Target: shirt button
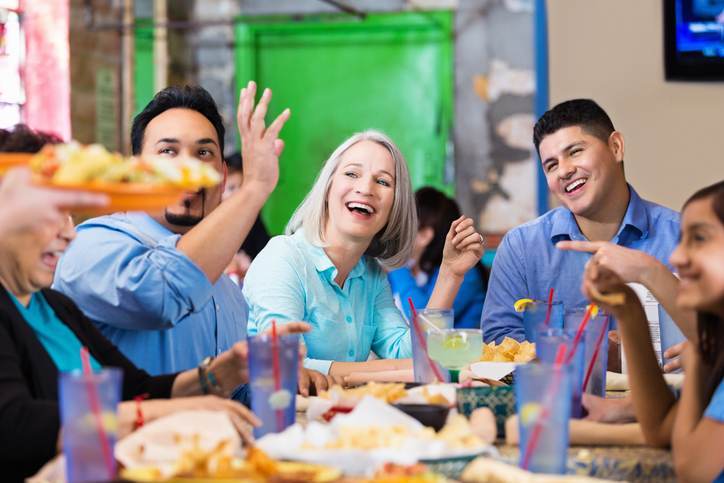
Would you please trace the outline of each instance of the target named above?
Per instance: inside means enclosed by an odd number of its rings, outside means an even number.
[[[354,356],[354,351],[352,350],[351,349],[348,353],[349,356],[352,357]]]
[[[215,306],[216,311],[220,311],[220,306],[221,305],[217,304]]]
[[[345,319],[349,324],[350,322],[351,324],[352,320],[351,316],[346,316]]]

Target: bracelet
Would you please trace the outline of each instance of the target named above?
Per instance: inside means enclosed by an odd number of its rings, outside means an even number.
[[[197,368],[199,383],[203,394],[208,395],[210,391],[206,374],[207,369],[210,364],[210,359],[212,358],[206,357]]]
[[[149,397],[148,393],[135,396],[134,399],[136,406],[136,417],[134,421],[133,429],[134,431],[138,429],[144,425],[145,421],[142,408],[142,402]]]

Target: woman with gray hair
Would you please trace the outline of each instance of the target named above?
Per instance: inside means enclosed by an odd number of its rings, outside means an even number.
[[[370,350],[383,359],[409,358],[412,353],[408,326],[394,302],[385,270],[402,266],[409,258],[417,231],[416,207],[407,166],[401,151],[386,135],[372,130],[354,134],[335,150],[325,164],[312,189],[293,215],[286,229],[286,235],[273,238],[252,264],[246,276],[243,291],[250,310],[248,330],[253,335],[268,328],[273,320],[283,323],[302,319],[312,324],[312,331],[304,335],[307,352],[305,366],[335,377],[343,377],[351,373],[411,367],[409,361],[368,361]],[[475,229],[470,218],[461,217],[453,223],[447,236],[439,278],[428,303],[428,308],[450,308],[466,272],[480,260],[483,252],[483,238]]]

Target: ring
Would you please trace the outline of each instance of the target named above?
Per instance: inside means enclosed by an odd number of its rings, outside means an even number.
[[[485,240],[483,235],[480,233],[478,233],[478,234],[480,238],[480,243],[484,245]]]

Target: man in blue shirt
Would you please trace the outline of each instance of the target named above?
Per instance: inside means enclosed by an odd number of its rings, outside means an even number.
[[[242,186],[222,203],[223,185],[186,194],[178,204],[167,207],[163,213],[118,213],[89,220],[78,226],[78,236],[58,265],[54,287],[70,296],[120,350],[140,367],[155,375],[191,369],[204,360],[202,369],[213,371],[215,362],[205,358],[219,354],[246,337],[247,308],[239,289],[223,272],[245,238],[278,179],[278,158],[284,146],[278,135],[290,113],[285,109],[269,127],[264,126],[264,116],[272,94],[267,88],[255,109],[254,103],[256,87],[252,82],[242,91],[237,115],[245,162],[245,174]],[[220,172],[227,174],[223,159],[224,128],[221,117],[212,98],[202,87],[169,87],[160,92],[134,120],[132,130],[133,154],[194,157],[211,164]],[[325,386],[324,376],[314,374],[315,382]]]
[[[626,181],[624,171],[624,140],[622,134],[616,130],[606,112],[592,100],[576,99],[559,104],[542,116],[535,125],[534,142],[540,157],[549,188],[562,205],[527,223],[508,232],[498,248],[492,269],[487,296],[481,318],[485,341],[501,341],[506,335],[521,341],[524,337],[522,314],[514,311],[513,303],[522,297],[546,301],[550,287],[555,288],[555,298],[562,301],[566,308],[579,307],[588,304],[580,289],[585,264],[594,252],[601,263],[617,273],[627,282],[637,282],[645,285],[689,334],[693,324],[689,315],[674,310],[674,296],[678,282],[668,268],[668,259],[677,243],[679,231],[679,215],[674,211],[642,199]]]

